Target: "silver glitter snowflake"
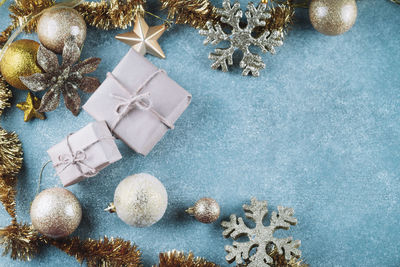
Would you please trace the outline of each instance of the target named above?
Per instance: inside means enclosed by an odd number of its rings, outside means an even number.
[[[255,228],[250,228],[246,225],[241,217],[237,218],[234,214],[230,216],[230,221],[223,221],[221,224],[225,229],[222,235],[226,238],[231,238],[235,240],[242,236],[248,236],[248,242],[233,242],[233,246],[226,246],[225,249],[228,254],[225,259],[230,263],[236,261],[237,266],[257,267],[268,266],[272,266],[273,260],[269,253],[274,249],[288,261],[293,257],[300,258],[301,252],[298,248],[300,245],[300,240],[293,241],[292,237],[284,238],[275,238],[273,235],[276,230],[281,229],[289,230],[290,225],[295,225],[298,221],[293,217],[294,209],[278,206],[278,213],[272,212],[269,226],[264,226],[263,220],[268,213],[267,201],[259,201],[255,198],[251,198],[251,205],[243,205],[246,217],[255,222]],[[254,248],[256,248],[256,252],[252,253]]]
[[[283,32],[278,30],[270,31],[266,29],[260,36],[253,37],[258,34],[254,32],[257,27],[264,27],[267,19],[271,18],[271,14],[267,9],[267,5],[262,3],[255,7],[251,1],[248,5],[245,14],[247,21],[247,25],[243,29],[240,25],[242,17],[242,11],[240,7],[240,3],[236,2],[231,6],[230,0],[223,0],[223,9],[218,9],[217,13],[221,16],[220,23],[213,24],[210,20],[206,24],[207,29],[200,30],[200,34],[208,38],[204,41],[205,46],[210,43],[216,45],[223,41],[228,41],[231,45],[227,48],[216,48],[214,53],[209,53],[209,59],[214,60],[212,67],[214,69],[221,67],[222,71],[228,72],[228,65],[233,65],[233,54],[237,49],[242,51],[243,56],[240,62],[240,67],[244,69],[241,75],[247,75],[250,73],[254,76],[259,76],[259,70],[265,68],[262,58],[257,54],[250,52],[249,47],[254,46],[259,47],[263,53],[269,52],[274,55],[275,51],[274,46],[281,46],[283,43]],[[227,33],[222,29],[223,25],[229,25],[232,29],[231,33]]]

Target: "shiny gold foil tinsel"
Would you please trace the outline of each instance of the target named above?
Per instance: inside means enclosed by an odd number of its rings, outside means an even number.
[[[191,253],[190,253],[186,256],[183,252],[179,252],[174,250],[164,253],[160,253],[159,256],[160,264],[153,267],[219,267],[219,266],[211,262],[207,262],[206,260],[202,258],[196,257]]]
[[[276,5],[272,5],[270,9],[271,18],[266,21],[266,24],[265,28],[271,31],[274,30],[279,30],[285,32],[288,27],[292,22],[293,17],[295,12],[292,1],[287,1]]]
[[[18,177],[10,175],[4,174],[0,176],[0,200],[2,204],[3,204],[5,209],[14,220],[16,217],[16,203],[15,199],[16,195],[16,190],[17,178]]]
[[[17,223],[14,219],[10,226],[0,229],[0,244],[4,249],[3,255],[7,255],[9,254],[12,259],[26,260],[30,260],[39,252],[40,246],[44,241],[34,229],[31,225]]]
[[[192,1],[184,0],[160,0],[162,4],[162,9],[168,9],[168,19],[175,20],[175,23],[180,24],[187,24],[195,28],[204,28],[207,21],[212,20],[210,21],[216,22],[219,20],[219,16],[216,11],[216,7],[212,5],[209,0],[190,0]]]
[[[273,265],[270,266],[275,267],[308,267],[309,265],[304,263],[303,260],[292,257],[290,261],[288,261],[286,260],[284,255],[279,254],[277,250],[275,248],[271,253],[270,255],[273,259]]]
[[[0,117],[2,114],[4,109],[11,106],[10,101],[10,100],[12,97],[12,93],[6,82],[0,73]]]
[[[105,1],[103,0],[99,2],[86,1],[75,8],[84,18],[87,24],[105,30],[117,28],[122,28],[124,29],[131,25],[136,12],[144,13],[143,5],[145,4],[145,0],[115,0]],[[12,31],[23,24],[31,16],[39,13],[45,9],[54,5],[56,1],[52,0],[15,0],[15,3],[9,7],[10,12],[10,16],[12,19],[12,25],[0,34],[0,43],[5,42]],[[38,18],[36,18],[31,20],[23,30],[27,32],[32,32],[36,30]]]
[[[115,0],[105,1],[104,0],[100,2],[86,2],[80,5],[75,8],[78,12],[82,14],[86,22],[90,25],[100,29],[107,30],[111,29],[118,28],[126,29],[127,27],[132,25],[132,22],[137,12],[141,13],[143,16],[144,10],[143,5],[145,4],[145,0],[127,0],[123,1],[119,0]]]
[[[72,238],[62,239],[55,239],[49,240],[50,244],[55,246],[69,255],[74,257],[81,263],[86,262],[88,267],[106,266],[109,267],[122,267],[126,266],[133,267],[137,267],[142,266],[141,261],[141,253],[136,246],[129,241],[125,241],[119,238],[110,238],[104,237],[104,239],[97,240],[89,239],[82,241],[77,237]]]
[[[22,145],[19,139],[17,134],[13,132],[10,133],[0,128],[0,175],[14,175],[18,174],[22,166],[23,156]]]

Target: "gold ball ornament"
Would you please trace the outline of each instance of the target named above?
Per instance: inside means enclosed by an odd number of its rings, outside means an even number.
[[[38,36],[41,43],[47,48],[52,51],[60,54],[62,53],[65,41],[73,35],[76,39],[77,43],[79,47],[82,47],[86,37],[86,33],[87,29],[86,24],[82,16],[75,10],[71,8],[61,8],[57,9],[51,9],[43,13],[38,22],[37,29]]]
[[[69,236],[79,225],[81,220],[82,214],[81,206],[77,198],[69,191],[63,188],[52,188],[41,191],[41,193],[37,195],[31,205],[30,214],[32,223],[35,229],[44,235],[53,238],[59,238]]]
[[[333,36],[342,34],[350,29],[354,24],[356,20],[357,16],[357,6],[355,0],[312,0],[310,4],[309,10],[309,14],[311,22],[314,28],[321,33]]]
[[[212,198],[201,198],[196,202],[194,206],[186,210],[187,213],[195,217],[197,221],[208,224],[209,223],[215,222],[219,217],[220,213],[220,207],[218,203]]]
[[[41,73],[42,70],[37,63],[37,54],[40,44],[32,40],[23,39],[13,42],[6,50],[0,63],[1,72],[5,80],[12,86],[19,89],[26,90],[28,89],[19,79],[20,76],[29,76],[36,73]]]
[[[119,218],[127,224],[136,227],[148,227],[159,221],[163,216],[167,208],[168,200],[167,191],[161,182],[155,177],[146,173],[140,173],[128,177],[121,181],[117,187],[114,194],[114,204],[116,212]]]

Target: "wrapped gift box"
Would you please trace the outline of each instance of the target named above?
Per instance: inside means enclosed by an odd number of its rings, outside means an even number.
[[[143,155],[147,155],[160,140],[168,130],[172,128],[175,122],[189,105],[191,100],[191,95],[169,77],[164,71],[160,70],[146,59],[132,49],[130,50],[113,71],[90,98],[83,107],[93,118],[99,121],[103,120],[106,121],[114,135],[124,142],[135,151]]]
[[[95,175],[101,170],[110,164],[117,161],[122,158],[114,139],[107,125],[103,120],[98,122],[93,122],[76,132],[70,135],[61,142],[53,146],[47,151],[60,178],[64,186],[69,186],[78,182],[88,177],[91,177]]]

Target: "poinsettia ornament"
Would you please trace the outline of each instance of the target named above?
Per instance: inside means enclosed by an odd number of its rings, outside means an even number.
[[[92,93],[99,87],[100,83],[98,78],[83,76],[96,70],[101,60],[100,58],[89,58],[81,62],[77,63],[81,54],[81,50],[78,46],[74,37],[72,37],[65,42],[62,55],[62,64],[60,65],[56,54],[47,49],[41,45],[37,54],[37,62],[43,69],[45,73],[37,73],[27,77],[20,77],[20,79],[30,90],[35,92],[47,90],[42,99],[38,112],[47,112],[55,110],[58,106],[60,101],[60,94],[63,95],[66,107],[76,116],[80,113],[81,100],[78,92],[78,88],[87,93]]]

